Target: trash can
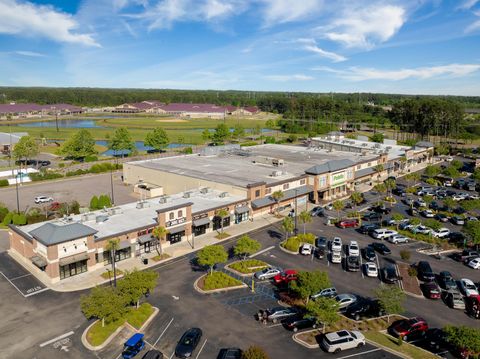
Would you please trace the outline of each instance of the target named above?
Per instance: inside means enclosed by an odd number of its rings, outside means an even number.
[[[148,265],[148,258],[144,258],[143,260],[143,264],[146,265]]]

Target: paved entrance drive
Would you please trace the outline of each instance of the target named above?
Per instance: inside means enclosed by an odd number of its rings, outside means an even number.
[[[8,255],[5,251],[0,254],[0,276],[7,280],[23,297],[30,297],[49,289],[29,272]]]

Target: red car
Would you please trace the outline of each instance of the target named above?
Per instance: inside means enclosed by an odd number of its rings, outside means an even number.
[[[358,226],[359,224],[358,220],[356,219],[346,219],[338,222],[337,221],[337,226],[340,228],[354,228]]]
[[[440,299],[441,295],[441,291],[437,284],[434,282],[428,282],[422,284],[422,289],[424,294],[426,298],[431,299]]]
[[[423,318],[419,317],[414,317],[408,319],[400,320],[395,322],[388,328],[388,332],[392,335],[398,337],[402,337],[406,341],[419,338],[424,336],[428,330],[428,324]]]
[[[61,205],[61,203],[57,202],[52,202],[48,208],[48,210],[52,211],[56,211],[60,209]]]
[[[480,319],[480,295],[474,296],[476,295],[468,297],[465,298],[466,306],[467,313],[472,317],[476,319]]]
[[[285,271],[278,274],[274,277],[274,280],[275,284],[287,284],[292,281],[297,280],[297,271],[295,270],[285,270]]]

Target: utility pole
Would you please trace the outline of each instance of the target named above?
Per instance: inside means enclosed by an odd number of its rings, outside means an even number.
[[[297,206],[297,188],[295,188],[295,218],[294,216],[295,223],[295,227],[294,231],[295,235],[296,235],[298,231],[297,224],[297,219],[298,215],[297,210],[298,209]]]
[[[114,197],[114,193],[113,176],[113,167],[111,167],[110,170],[110,177],[111,191],[111,195],[112,205],[114,205],[115,201]]]

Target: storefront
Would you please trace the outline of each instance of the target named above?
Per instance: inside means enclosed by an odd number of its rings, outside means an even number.
[[[120,242],[119,247],[115,252],[115,262],[118,262],[127,259],[131,257],[131,250],[130,243],[126,241],[124,242]],[[107,250],[103,252],[103,256],[104,264],[110,264],[112,263],[111,252]]]
[[[180,226],[174,228],[168,229],[169,233],[167,235],[167,240],[172,244],[176,243],[181,241],[183,236],[185,236],[185,226]]]
[[[206,233],[207,230],[210,226],[210,220],[208,216],[204,216],[206,217],[194,219],[193,222],[193,235],[198,236]]]
[[[88,253],[83,253],[81,254],[59,259],[60,279],[68,278],[88,271],[87,267]]]
[[[236,208],[235,209],[235,224],[239,224],[240,223],[248,220],[249,218],[249,207],[247,206],[241,206]]]
[[[212,221],[213,223],[213,230],[218,230],[222,228],[222,221],[221,217],[217,216],[215,216]],[[230,216],[226,216],[228,217],[223,218],[223,228],[230,226],[231,219]]]
[[[138,241],[139,247],[138,254],[147,253],[149,253],[154,250],[157,243],[157,239],[150,234],[145,234],[138,237]]]

